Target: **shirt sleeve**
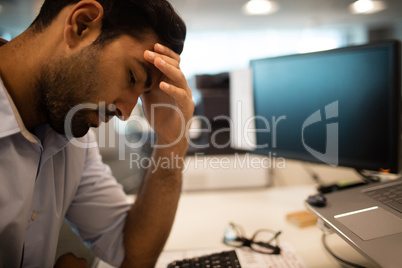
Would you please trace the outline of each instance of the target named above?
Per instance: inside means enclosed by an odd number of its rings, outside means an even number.
[[[88,148],[82,176],[76,193],[66,215],[67,221],[70,225],[78,234],[95,256],[112,265],[118,267],[124,259],[123,230],[126,216],[131,206],[121,186],[112,175],[110,168],[102,162],[98,147],[94,148]],[[94,143],[96,139],[94,133],[90,132],[88,136],[90,142]]]

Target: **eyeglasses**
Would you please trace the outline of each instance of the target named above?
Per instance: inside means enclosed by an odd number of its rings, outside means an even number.
[[[280,254],[281,250],[278,245],[278,237],[281,233],[281,231],[277,232],[267,229],[263,229],[257,230],[254,234],[251,239],[244,238],[244,231],[242,227],[236,224],[230,223],[226,228],[223,240],[224,244],[234,247],[250,247],[254,251],[265,254]]]

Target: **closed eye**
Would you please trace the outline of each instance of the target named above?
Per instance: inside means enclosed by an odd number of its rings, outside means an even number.
[[[130,69],[130,83],[133,85],[135,85],[136,81],[134,77],[133,73]]]

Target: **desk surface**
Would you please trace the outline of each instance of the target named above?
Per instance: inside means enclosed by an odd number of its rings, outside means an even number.
[[[280,241],[288,242],[293,245],[297,253],[308,267],[342,267],[339,263],[326,252],[321,242],[322,231],[315,226],[300,228],[286,221],[286,214],[306,209],[303,203],[307,196],[315,192],[313,184],[305,186],[279,187],[253,189],[198,192],[184,192],[181,198],[174,225],[164,250],[202,249],[207,248],[218,248],[223,246],[222,239],[225,228],[229,222],[233,222],[244,227],[247,236],[251,237],[254,231],[263,228],[282,231]],[[370,267],[369,263],[349,245],[336,235],[329,235],[328,240],[329,247],[339,256],[349,261]]]

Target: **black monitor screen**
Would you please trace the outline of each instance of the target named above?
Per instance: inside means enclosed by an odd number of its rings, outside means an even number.
[[[394,173],[399,173],[400,120],[401,83],[400,78],[400,53],[399,42],[391,41],[382,43],[364,45],[319,52],[262,59],[250,61],[253,75],[255,117],[257,145],[256,153],[314,162],[372,170],[389,169]]]

